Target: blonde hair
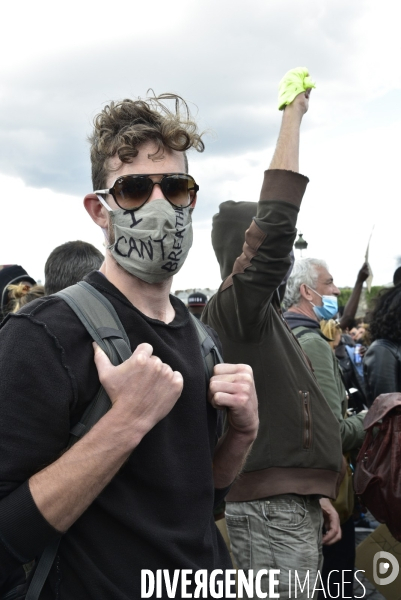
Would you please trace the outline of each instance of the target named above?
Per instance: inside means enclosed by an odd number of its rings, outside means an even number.
[[[342,330],[338,322],[332,319],[328,320],[322,320],[320,323],[320,328],[323,334],[330,339],[329,344],[334,351],[334,347],[335,348],[334,344],[337,333],[341,335]]]
[[[45,295],[44,286],[40,285],[31,285],[25,282],[23,282],[13,285],[9,285],[7,289],[9,298],[10,299],[7,307],[7,311],[13,313],[17,312],[22,307],[32,301]]]

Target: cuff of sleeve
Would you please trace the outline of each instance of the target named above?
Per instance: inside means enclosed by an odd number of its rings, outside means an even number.
[[[0,501],[0,539],[11,555],[21,562],[28,562],[37,556],[45,547],[49,542],[62,534],[49,524],[40,512],[35,503],[31,494],[28,481],[26,482],[9,495]]]
[[[220,489],[215,488],[214,493],[214,507],[216,508],[224,499],[228,493],[231,487],[231,485],[225,488],[218,488]]]
[[[359,442],[360,444],[361,446],[363,442],[366,434],[366,432],[364,428],[364,419],[366,415],[357,415],[357,416],[360,420]]]
[[[299,207],[306,189],[309,179],[301,174],[286,170],[275,169],[265,171],[263,184],[260,196],[260,201],[278,200],[285,201]]]

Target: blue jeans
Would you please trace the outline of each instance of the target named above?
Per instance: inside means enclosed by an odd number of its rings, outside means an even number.
[[[302,496],[294,494],[285,494],[247,502],[226,502],[226,521],[233,554],[239,569],[246,571],[254,569],[254,578],[261,569],[279,569],[281,574],[274,576],[280,581],[274,591],[279,592],[282,599],[291,597],[301,599],[311,598],[317,575],[317,571],[321,569],[322,561],[322,532],[323,518],[318,496]],[[268,576],[261,578],[261,588],[263,592],[269,592]],[[309,587],[303,584],[309,571]],[[321,587],[319,578],[317,588]]]

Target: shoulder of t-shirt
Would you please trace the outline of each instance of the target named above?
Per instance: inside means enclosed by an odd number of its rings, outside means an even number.
[[[18,315],[24,315],[29,317],[38,318],[50,313],[55,314],[55,313],[59,314],[65,308],[67,312],[70,310],[65,302],[60,297],[54,296],[44,296],[46,297],[39,298],[29,303],[24,306],[18,311]]]

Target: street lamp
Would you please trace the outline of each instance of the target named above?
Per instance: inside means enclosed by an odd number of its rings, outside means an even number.
[[[294,244],[294,247],[298,250],[300,250],[300,255],[302,259],[302,250],[304,250],[308,247],[308,243],[303,239],[303,235],[304,234],[300,233],[298,238]]]

